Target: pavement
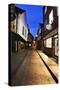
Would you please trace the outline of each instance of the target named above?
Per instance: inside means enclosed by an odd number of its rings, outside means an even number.
[[[26,54],[24,58],[23,63],[20,65],[19,66],[16,71],[14,75],[13,76],[13,77],[11,81],[11,85],[15,86],[17,85],[21,86],[19,85],[33,85],[48,84],[55,84],[56,82],[55,81],[48,70],[44,64],[42,60],[38,54],[36,50],[29,50],[27,51],[26,49]],[[50,69],[54,72],[57,77],[58,77],[58,69],[56,69],[56,74],[54,68]],[[21,57],[23,57],[23,53],[22,56],[18,56],[17,61],[20,60]],[[55,68],[59,66],[57,64]],[[53,63],[55,65],[52,61],[51,59],[52,65]],[[51,63],[48,63],[50,67],[50,65]],[[41,54],[43,57],[45,56]],[[39,53],[41,53],[40,50]],[[45,58],[44,60],[46,60]]]
[[[44,61],[53,73],[58,80],[59,76],[59,65],[54,61],[57,61],[53,59],[55,58],[49,57],[44,53],[43,52],[38,50],[38,52]]]

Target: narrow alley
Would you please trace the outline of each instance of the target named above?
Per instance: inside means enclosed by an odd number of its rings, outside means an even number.
[[[48,70],[44,64],[42,60],[38,54],[36,50],[29,50],[26,52],[27,54],[24,59],[23,62],[15,72],[14,74],[11,83],[12,81],[12,85],[33,85],[46,84],[52,84],[57,83],[55,81]],[[50,63],[51,65],[51,62]]]
[[[58,12],[58,7],[52,6],[37,5],[33,5],[15,4],[9,4],[9,32],[8,30],[9,38],[9,70],[9,75],[8,84],[11,86],[28,85],[32,85],[49,84],[57,84],[59,81],[59,41],[58,36],[59,38],[58,31],[58,17],[59,19]]]

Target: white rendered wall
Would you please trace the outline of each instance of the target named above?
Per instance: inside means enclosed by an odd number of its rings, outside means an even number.
[[[24,13],[20,14],[18,16],[18,23],[17,32],[26,42],[27,40],[28,34],[28,30],[27,25],[25,19]],[[26,29],[26,35],[27,33],[26,37],[23,35],[22,34],[23,26],[25,31]]]
[[[53,15],[53,10],[51,10],[51,12],[49,16],[49,24],[52,24],[53,22],[53,18],[54,20]]]

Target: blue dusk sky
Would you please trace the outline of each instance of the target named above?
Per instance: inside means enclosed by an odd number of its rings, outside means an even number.
[[[26,12],[27,19],[27,23],[29,27],[30,31],[34,37],[36,36],[38,28],[40,23],[43,23],[43,6],[38,5],[34,5],[20,4],[16,4],[16,7],[24,9]]]

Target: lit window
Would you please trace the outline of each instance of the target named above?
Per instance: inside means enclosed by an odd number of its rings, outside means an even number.
[[[31,44],[28,45],[31,47]]]
[[[58,56],[58,38],[55,38],[55,55]]]
[[[52,48],[52,38],[48,38],[46,41],[46,47],[51,48]]]

